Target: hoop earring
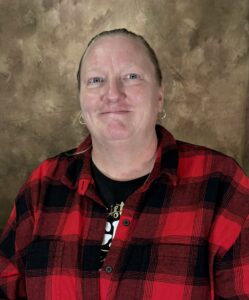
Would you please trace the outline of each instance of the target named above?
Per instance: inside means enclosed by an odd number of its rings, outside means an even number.
[[[79,118],[79,123],[82,125],[86,125],[86,123],[83,117],[81,112],[80,111]]]
[[[166,118],[167,114],[166,115],[166,111],[163,107],[163,109],[159,114],[160,119],[162,120]]]

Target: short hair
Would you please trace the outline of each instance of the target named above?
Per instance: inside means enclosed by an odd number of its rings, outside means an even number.
[[[162,83],[162,74],[158,59],[155,52],[143,36],[139,35],[124,28],[120,28],[118,29],[114,29],[106,31],[101,32],[93,37],[88,44],[86,48],[81,57],[78,69],[77,74],[78,89],[80,90],[81,82],[81,66],[86,52],[90,45],[99,38],[104,36],[117,35],[124,35],[136,39],[142,43],[142,44],[145,48],[151,61],[154,66],[155,69],[156,79],[160,87]]]

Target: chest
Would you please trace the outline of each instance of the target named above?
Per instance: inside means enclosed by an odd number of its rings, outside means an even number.
[[[99,269],[100,246],[103,239],[107,216],[106,208],[95,201],[94,197],[87,194],[83,196],[69,192],[63,201],[63,205],[58,205],[60,199],[54,200],[56,196],[51,195],[41,210],[37,213],[36,218],[34,242],[30,245],[27,256],[26,269],[27,279],[32,280],[41,278],[43,273],[50,278],[52,286],[58,285],[64,291],[63,280],[57,280],[59,277],[69,281],[73,278],[78,287],[77,291],[95,294],[97,299],[102,294],[101,298],[118,299],[124,294],[130,299],[142,299],[145,292],[150,295],[149,299],[160,299],[157,293],[165,293],[171,291],[173,298],[169,295],[167,299],[179,299],[182,292],[189,286],[202,296],[209,294],[209,257],[208,234],[213,215],[213,211],[210,205],[204,206],[203,191],[200,187],[190,188],[186,185],[175,187],[163,184],[157,184],[144,192],[135,193],[129,197],[125,205],[117,227],[116,234],[103,266]],[[129,288],[133,286],[139,287],[135,291]],[[175,289],[174,283],[178,283],[178,287]],[[152,283],[153,289],[148,288]],[[115,283],[119,282],[118,288]]]

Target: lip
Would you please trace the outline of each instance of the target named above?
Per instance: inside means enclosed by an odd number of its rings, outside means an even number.
[[[102,115],[115,114],[119,115],[126,114],[130,112],[129,110],[117,110],[115,111],[106,111],[99,113]]]

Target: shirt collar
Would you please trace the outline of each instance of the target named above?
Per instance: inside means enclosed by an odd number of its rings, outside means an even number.
[[[163,176],[174,185],[177,183],[177,175],[179,156],[176,141],[172,134],[167,130],[163,127],[157,124],[156,129],[158,139],[158,143],[157,156],[155,164],[150,176],[152,181],[159,176]]]
[[[66,159],[68,163],[63,176],[62,177],[62,182],[68,186],[68,187],[73,189],[78,187],[79,183],[79,180],[83,178],[91,183],[92,179],[90,167],[91,150],[92,146],[91,137],[89,134],[88,137],[76,148],[68,151],[61,154],[61,157],[63,157],[63,159]]]
[[[89,135],[77,148],[64,153],[60,155],[68,160],[68,165],[62,178],[62,182],[72,189],[78,188],[80,194],[84,194],[90,183],[93,183],[93,179],[91,173],[90,158],[91,160],[91,136]],[[157,178],[162,175],[166,177],[174,186],[177,182],[178,156],[178,151],[176,141],[171,133],[163,127],[157,124],[156,129],[158,139],[158,143],[157,156],[155,164],[151,173],[147,181],[148,184]]]

